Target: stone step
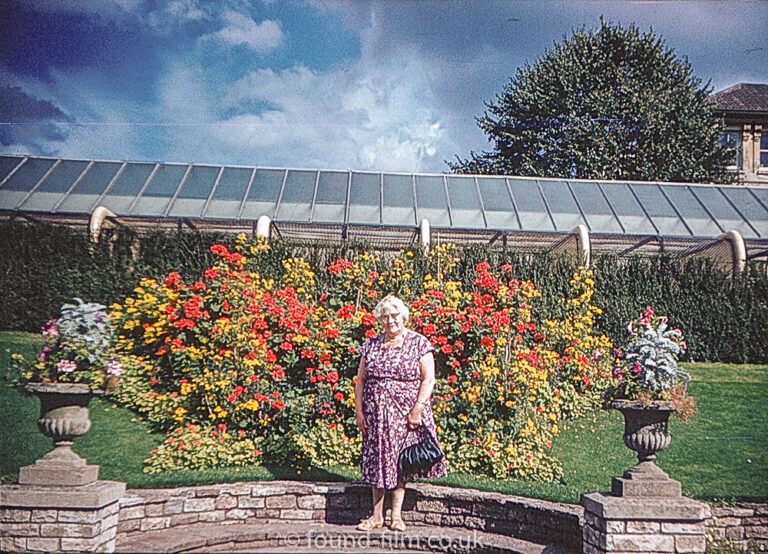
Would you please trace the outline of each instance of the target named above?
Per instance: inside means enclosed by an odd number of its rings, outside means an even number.
[[[203,523],[117,536],[116,552],[144,552],[172,553],[183,552],[281,552],[295,554],[309,552],[438,552],[461,554],[473,552],[535,554],[565,554],[569,552],[559,547],[538,544],[507,536],[466,529],[412,525],[403,533],[384,528],[365,532],[356,530],[354,526],[323,523],[276,522],[272,523],[226,525],[221,523]]]

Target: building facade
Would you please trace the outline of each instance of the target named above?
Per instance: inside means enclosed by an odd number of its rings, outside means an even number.
[[[723,117],[725,122],[725,130],[723,134],[723,142],[734,148],[734,157],[732,169],[737,175],[736,180],[739,184],[768,186],[768,84],[755,84],[741,83],[714,94],[710,98],[717,113]]]

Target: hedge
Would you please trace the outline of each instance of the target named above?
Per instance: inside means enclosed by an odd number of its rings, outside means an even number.
[[[0,330],[37,331],[46,320],[58,316],[59,306],[75,297],[108,305],[127,296],[143,276],[162,279],[171,271],[178,271],[182,277],[196,277],[215,260],[209,249],[213,243],[234,244],[235,235],[194,231],[157,231],[140,235],[129,228],[104,229],[98,243],[92,243],[86,229],[12,221],[0,224]],[[734,279],[708,258],[678,259],[669,255],[623,257],[607,254],[594,256],[593,268],[596,282],[595,304],[605,309],[595,331],[605,333],[617,344],[623,344],[626,323],[649,304],[659,313],[668,314],[672,322],[684,330],[688,339],[688,360],[745,363],[768,363],[768,280],[763,263],[749,262],[743,274]],[[568,257],[474,244],[461,247],[461,256],[451,278],[472,279],[477,261],[511,262],[518,278],[533,280],[542,292],[542,305],[550,312],[567,290],[576,262]],[[338,257],[370,248],[365,244],[348,242],[334,244],[276,240],[261,270],[265,276],[280,271],[282,258],[301,255],[317,270]],[[425,264],[418,257],[414,259],[412,290],[416,291],[423,280]]]

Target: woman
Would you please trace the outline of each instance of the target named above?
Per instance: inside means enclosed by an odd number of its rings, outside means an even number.
[[[423,474],[413,475],[398,475],[398,456],[402,449],[423,439],[427,433],[437,444],[437,439],[430,401],[430,396],[435,382],[433,347],[424,336],[405,328],[404,323],[409,317],[409,310],[395,295],[387,295],[374,309],[374,315],[385,331],[369,339],[360,347],[361,357],[355,389],[356,421],[363,435],[361,466],[363,481],[372,485],[373,515],[361,521],[357,528],[366,531],[383,526],[384,519],[383,508],[385,490],[392,489],[391,529],[405,531],[401,513],[407,479],[415,477],[435,478],[446,475],[445,458]]]

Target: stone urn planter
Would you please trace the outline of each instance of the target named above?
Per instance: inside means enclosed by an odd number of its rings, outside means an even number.
[[[37,422],[40,432],[53,439],[54,449],[31,465],[20,468],[19,483],[39,485],[66,485],[77,486],[95,482],[98,477],[98,465],[87,465],[85,460],[72,451],[71,447],[74,439],[85,434],[91,427],[88,409],[90,401],[93,397],[104,393],[100,390],[94,390],[88,384],[70,383],[31,383],[24,387],[26,391],[38,397],[41,405],[40,417]]]
[[[680,483],[669,478],[667,474],[655,464],[656,453],[667,447],[671,440],[668,428],[668,419],[675,411],[674,403],[667,401],[654,401],[644,406],[639,400],[611,400],[609,407],[620,411],[624,415],[625,425],[623,439],[626,446],[637,453],[639,463],[625,472],[622,478],[613,478],[612,493],[618,496],[680,496]]]

